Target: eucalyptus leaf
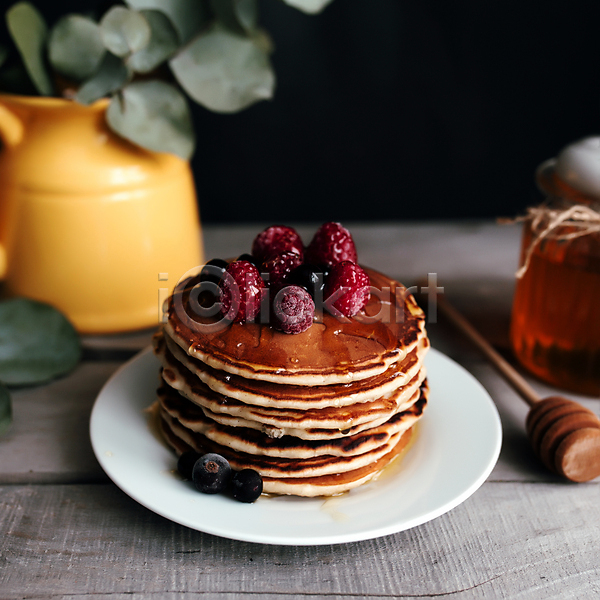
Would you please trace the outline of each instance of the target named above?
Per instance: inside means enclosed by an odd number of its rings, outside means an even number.
[[[138,145],[153,151],[173,153],[188,160],[194,151],[194,136],[191,116],[186,98],[176,87],[163,81],[156,80],[134,81],[126,86],[118,96],[113,97],[106,113],[107,123],[116,133]]]
[[[43,383],[66,373],[75,367],[81,357],[81,348],[78,334],[64,315],[49,305],[24,298],[17,298],[0,302],[0,380],[7,385],[27,385]]]
[[[0,435],[4,434],[8,429],[12,422],[12,407],[10,394],[8,388],[0,381]]]
[[[97,70],[106,51],[103,43],[98,24],[89,18],[73,14],[61,18],[56,24],[51,31],[48,44],[49,60],[51,64],[57,71],[70,78],[80,81],[93,75]]]
[[[44,49],[48,32],[44,19],[34,6],[27,2],[19,2],[11,7],[6,14],[6,20],[9,32],[20,54],[27,72],[39,93],[43,95],[53,95],[53,86],[44,63]]]
[[[257,0],[211,0],[211,5],[215,14],[222,25],[233,31],[243,35],[255,29],[258,21],[258,7]]]
[[[255,29],[258,23],[258,0],[237,0],[235,3],[235,9],[236,15],[239,21],[244,27],[248,31]]]
[[[142,10],[141,13],[146,19],[151,28],[151,35],[148,44],[141,50],[132,54],[127,60],[128,66],[135,71],[141,73],[146,73],[151,71],[157,67],[176,51],[179,45],[179,40],[177,32],[169,19],[164,13],[154,10]]]
[[[75,97],[77,101],[83,104],[89,104],[114,92],[127,83],[131,76],[131,72],[124,63],[122,59],[109,52],[106,52],[100,67],[94,76],[83,84],[79,89]]]
[[[124,57],[128,55],[141,50],[148,44],[151,34],[150,26],[145,17],[139,12],[120,6],[114,6],[104,15],[100,23],[101,34],[103,42],[107,49],[117,56]]]
[[[301,10],[306,13],[315,14],[320,12],[333,0],[284,0],[285,3],[293,7]]]
[[[130,7],[137,10],[150,9],[155,9],[161,11],[168,16],[178,33],[180,39],[183,43],[187,43],[194,36],[209,23],[211,16],[206,3],[201,0],[125,0],[125,3]]]
[[[170,61],[171,68],[176,78],[183,88],[195,101],[216,112],[235,112],[247,107],[259,100],[271,98],[274,90],[275,78],[267,53],[254,39],[237,35],[217,23],[208,31],[198,36]]]

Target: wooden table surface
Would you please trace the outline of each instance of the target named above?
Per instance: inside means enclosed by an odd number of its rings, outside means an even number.
[[[571,485],[544,471],[531,452],[523,430],[527,407],[479,354],[441,319],[427,326],[433,346],[467,368],[487,389],[500,411],[504,438],[500,459],[487,481],[469,499],[446,514],[413,529],[369,541],[312,547],[270,546],[223,539],[180,526],[142,507],[111,483],[93,456],[88,430],[90,412],[101,386],[124,361],[149,344],[151,331],[84,339],[84,361],[69,375],[44,386],[17,390],[13,392],[14,424],[0,440],[0,598],[128,598],[259,598],[280,599],[339,598],[587,598],[600,596],[600,481]],[[380,269],[410,285],[428,273],[435,273],[446,294],[500,351],[509,356],[507,332],[520,240],[519,226],[500,226],[488,221],[451,223],[347,224],[353,232],[362,263]],[[236,227],[205,227],[206,257],[235,255],[248,250],[254,236],[264,225]],[[599,413],[600,399],[569,395]],[[558,391],[534,380],[530,383],[544,396]],[[309,240],[315,227],[297,228]]]

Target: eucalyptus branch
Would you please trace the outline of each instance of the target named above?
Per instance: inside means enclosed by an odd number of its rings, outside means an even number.
[[[39,12],[30,2],[18,2],[6,12],[7,25],[14,48],[0,48],[0,91],[23,94],[57,95],[87,104],[108,96],[107,124],[118,134],[147,149],[174,153],[186,159],[190,158],[194,150],[194,132],[189,106],[190,100],[212,111],[224,113],[238,112],[259,101],[272,98],[275,90],[275,76],[270,59],[273,45],[267,32],[259,26],[258,0],[125,0],[125,5],[113,5],[97,21],[85,15],[66,14],[50,30]],[[282,0],[287,4],[308,13],[320,12],[332,0]]]

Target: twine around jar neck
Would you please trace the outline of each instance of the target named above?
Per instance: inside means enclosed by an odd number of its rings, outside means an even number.
[[[529,222],[532,234],[532,239],[525,253],[523,263],[516,273],[516,279],[522,278],[530,264],[533,253],[543,240],[548,239],[567,241],[588,235],[600,233],[600,214],[598,205],[590,206],[583,204],[571,204],[564,208],[558,208],[545,203],[538,206],[528,208],[526,215],[507,222]],[[568,232],[561,231],[565,226],[569,228]]]

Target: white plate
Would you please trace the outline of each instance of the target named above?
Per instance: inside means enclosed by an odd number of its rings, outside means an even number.
[[[171,520],[194,529],[231,539],[281,545],[316,545],[342,543],[368,539],[399,532],[434,519],[455,507],[473,494],[489,475],[498,458],[501,444],[501,424],[496,408],[482,385],[463,368],[439,352],[431,349],[426,360],[431,391],[429,405],[419,424],[415,442],[405,456],[378,479],[346,494],[328,499],[315,499],[288,497],[262,497],[252,504],[243,504],[223,495],[205,495],[196,491],[191,483],[180,479],[174,473],[176,458],[151,429],[145,409],[155,401],[159,367],[158,361],[148,349],[124,365],[113,375],[100,392],[91,415],[90,431],[93,449],[102,467],[117,486],[142,505]]]

